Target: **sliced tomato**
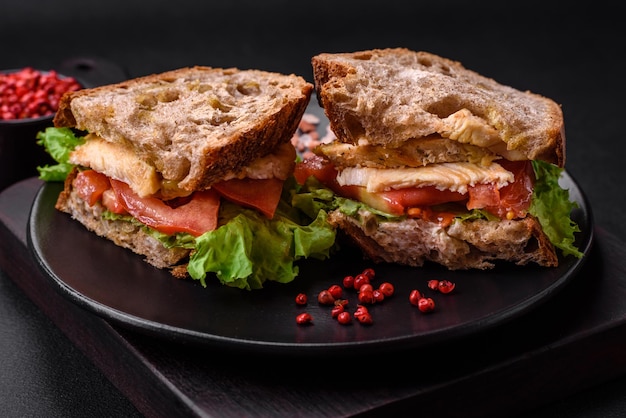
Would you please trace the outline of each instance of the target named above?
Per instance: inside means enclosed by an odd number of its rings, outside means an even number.
[[[215,184],[211,187],[225,198],[242,206],[256,209],[269,219],[273,218],[280,199],[283,187],[284,181],[276,178],[268,179],[246,179],[233,179]]]
[[[532,198],[535,177],[531,162],[527,161],[515,162],[503,160],[498,162],[507,170],[513,173],[515,178],[514,182],[498,190],[494,186],[486,185],[477,186],[470,189],[470,203],[468,203],[468,210],[474,207],[482,208],[499,217],[511,219],[525,217],[530,206]]]
[[[424,187],[393,190],[379,193],[389,202],[395,202],[405,208],[431,206],[445,203],[463,201],[467,199],[467,196],[455,191],[447,190],[439,190],[433,186],[424,186]]]
[[[393,215],[404,215],[409,207],[426,207],[444,203],[462,201],[468,198],[460,193],[447,190],[442,191],[430,186],[418,188],[409,188],[372,193],[367,191],[365,187],[359,186],[341,186],[335,183],[333,186],[329,186],[334,192],[342,196],[363,202],[374,208]]]
[[[152,197],[139,197],[126,183],[111,179],[111,185],[117,197],[131,215],[141,222],[161,232],[168,234],[183,232],[198,236],[217,227],[220,198],[219,194],[211,190],[194,193],[188,202],[174,208],[169,206],[160,199]]]
[[[297,163],[294,170],[294,176],[299,184],[304,184],[309,177],[313,176],[319,180],[323,184],[330,188],[333,183],[336,183],[336,178],[338,173],[333,164],[319,156],[314,155],[305,159],[302,161]]]
[[[467,209],[480,209],[488,207],[497,207],[501,202],[500,193],[495,184],[491,183],[489,184],[479,184],[469,187],[468,190],[469,199],[466,205]]]
[[[101,202],[103,206],[104,206],[111,212],[117,214],[128,214],[122,202],[118,198],[116,194],[112,188],[110,188],[103,193]]]
[[[515,162],[506,161],[502,163],[503,167],[515,174],[515,182],[500,189],[500,195],[501,201],[500,206],[507,211],[512,211],[518,217],[525,217],[530,207],[534,188],[535,176],[531,161]]]
[[[372,193],[367,191],[365,187],[359,186],[341,186],[334,180],[332,186],[328,186],[338,195],[365,203],[375,209],[391,214],[400,216],[404,214],[405,210],[405,207],[400,200],[396,198],[399,196],[391,196],[381,193]]]
[[[101,200],[103,193],[111,187],[108,177],[105,175],[92,170],[87,170],[83,171],[80,171],[72,182],[73,187],[77,192],[79,196],[91,206]]]

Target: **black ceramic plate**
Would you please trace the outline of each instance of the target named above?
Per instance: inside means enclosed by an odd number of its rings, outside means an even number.
[[[300,275],[290,284],[268,284],[263,290],[247,291],[221,286],[217,280],[209,280],[207,289],[192,280],[179,280],[149,265],[139,256],[91,233],[67,215],[53,208],[62,185],[50,183],[43,185],[35,200],[30,217],[28,237],[32,251],[39,265],[63,294],[79,305],[123,327],[171,340],[228,348],[251,350],[257,353],[328,354],[345,352],[360,353],[407,348],[425,347],[480,332],[520,316],[544,303],[575,277],[585,258],[564,257],[557,268],[501,265],[490,271],[452,272],[436,265],[414,268],[389,264],[373,265],[352,248],[346,247],[329,261],[305,260],[299,263]],[[395,285],[396,291],[393,297],[369,308],[375,322],[369,326],[353,323],[345,327],[330,317],[330,307],[318,305],[316,295],[333,284],[340,284],[344,275],[355,275],[367,267],[374,267],[377,274],[376,282],[389,281]],[[585,197],[573,179],[565,173],[563,183],[579,206],[572,215],[582,230],[577,236],[577,244],[587,257],[592,243],[592,216]],[[407,301],[411,289],[418,289],[435,299],[436,311],[425,315]],[[426,286],[428,279],[448,279],[457,284],[454,292],[445,296],[431,291]],[[296,314],[307,311],[313,316],[313,325],[297,326]],[[306,293],[311,301],[303,308],[295,304],[295,296],[301,292]],[[347,292],[353,310],[357,304],[355,294]]]

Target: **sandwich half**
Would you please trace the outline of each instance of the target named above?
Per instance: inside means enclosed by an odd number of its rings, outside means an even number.
[[[327,210],[329,221],[361,248],[365,256],[375,261],[421,266],[427,261],[440,264],[452,270],[493,268],[500,261],[524,265],[530,263],[551,267],[558,266],[557,247],[566,255],[582,256],[573,244],[578,227],[569,216],[575,205],[558,183],[565,161],[565,134],[562,110],[553,100],[530,92],[517,90],[465,68],[460,63],[426,52],[415,52],[401,47],[348,53],[323,53],[311,58],[317,99],[328,118],[337,140],[314,148],[315,155],[296,166],[297,181],[310,187],[315,206]]]
[[[301,257],[326,257],[334,241],[334,233],[324,219],[308,218],[289,205],[289,195],[292,189],[296,152],[290,141],[309,101],[314,86],[300,77],[256,70],[227,69],[195,66],[129,80],[122,83],[68,93],[62,99],[52,127],[37,136],[59,165],[40,167],[40,177],[46,180],[64,180],[64,189],[57,200],[56,209],[66,213],[100,236],[143,256],[148,263],[160,269],[169,269],[174,276],[198,278],[204,286],[207,273],[215,273],[221,282],[230,286],[250,289],[261,288],[266,280],[289,282],[298,274],[294,261]]]

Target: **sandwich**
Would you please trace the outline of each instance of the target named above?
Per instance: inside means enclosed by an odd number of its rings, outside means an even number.
[[[222,284],[243,289],[261,289],[266,281],[289,282],[298,275],[297,260],[305,257],[326,258],[333,244],[336,234],[323,217],[309,218],[289,204],[296,183],[292,177],[297,155],[291,141],[310,99],[314,86],[299,76],[260,71],[196,66],[145,76],[120,83],[68,93],[63,96],[52,127],[38,134],[38,140],[59,164],[39,168],[40,178],[49,181],[64,181],[64,186],[55,206],[96,234],[140,255],[154,267],[168,270],[176,277],[197,279],[206,287],[207,273],[214,273]]]
[[[467,69],[460,63],[426,52],[416,52],[401,47],[345,53],[322,53],[311,58],[317,99],[328,118],[336,139],[313,149],[315,155],[299,163],[295,170],[299,182],[310,190],[301,206],[327,211],[329,222],[373,261],[422,266],[425,262],[439,264],[451,270],[490,269],[502,263],[556,267],[559,263],[558,248],[563,256],[583,256],[574,244],[574,233],[580,230],[570,217],[575,205],[559,183],[565,162],[565,132],[562,108],[553,100],[528,91],[521,91]]]

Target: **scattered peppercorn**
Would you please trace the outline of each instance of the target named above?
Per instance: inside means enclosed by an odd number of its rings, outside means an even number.
[[[432,279],[427,282],[428,287],[432,290],[438,291],[445,294],[450,293],[455,288],[455,284],[452,282],[448,280],[438,280]]]
[[[337,320],[340,324],[345,325],[349,324],[352,322],[352,318],[349,312],[345,311],[342,312],[337,315]]]
[[[437,286],[437,290],[442,293],[447,294],[453,291],[455,287],[455,283],[452,282],[448,280],[439,280]]]
[[[296,323],[299,325],[306,325],[312,323],[313,318],[312,317],[309,313],[302,313],[296,316]]]
[[[303,293],[300,293],[296,296],[295,301],[297,305],[306,305],[308,301],[308,299],[307,295]]]
[[[368,291],[373,291],[374,289],[371,283],[365,283],[359,288],[359,292]]]
[[[331,316],[334,318],[338,317],[338,315],[345,311],[345,308],[343,304],[335,304],[331,311]]]
[[[354,288],[354,277],[349,275],[350,276],[345,276],[342,283],[343,283],[344,288],[348,289],[349,288]]]
[[[330,315],[342,325],[350,324],[353,316],[360,323],[366,325],[374,324],[373,318],[366,306],[384,302],[388,298],[395,294],[395,286],[389,282],[383,282],[375,288],[371,281],[377,276],[373,268],[366,268],[355,276],[349,275],[344,276],[342,280],[343,289],[339,284],[334,284],[318,293],[318,302],[322,305],[333,305]],[[423,313],[428,313],[435,310],[435,301],[418,290],[413,288],[409,295],[409,302],[416,307]],[[446,294],[452,292],[456,285],[448,280],[440,280],[432,279],[427,282],[428,289]],[[351,316],[347,309],[348,299],[343,298],[344,290],[354,288],[357,293],[358,307]],[[312,321],[309,314],[300,314],[297,320],[300,325]],[[296,298],[296,304],[303,304],[302,300],[306,300],[306,295],[300,293]]]
[[[365,284],[370,283],[370,277],[367,275],[362,273],[357,275],[356,275],[354,279],[354,290],[355,288],[358,292],[359,291],[362,285]]]
[[[411,291],[409,295],[409,302],[413,305],[418,306],[419,301],[422,297],[422,295],[420,291],[416,289],[415,289]]]
[[[429,297],[423,297],[418,300],[418,308],[421,312],[426,313],[432,312],[435,308],[435,304],[433,299]]]
[[[373,319],[371,315],[366,307],[362,305],[359,305],[353,316],[357,319],[358,322],[365,325],[369,325],[373,324]]]
[[[361,304],[370,304],[374,303],[374,298],[373,291],[370,285],[368,284],[369,288],[364,288],[367,286],[362,286],[361,289],[358,294],[358,299]]]
[[[372,268],[365,268],[362,273],[370,279],[370,281],[374,279],[375,277],[375,270]]]
[[[323,289],[318,295],[318,303],[322,304],[323,305],[330,305],[334,304],[335,300],[335,299],[331,293],[328,289]]]
[[[340,299],[342,296],[342,292],[343,292],[342,288],[338,285],[334,284],[336,285],[331,285],[328,290],[330,293],[334,298],[335,299]]]
[[[389,297],[393,295],[395,290],[394,286],[390,283],[388,282],[384,282],[380,284],[378,289],[379,289],[382,294],[386,297]]]

